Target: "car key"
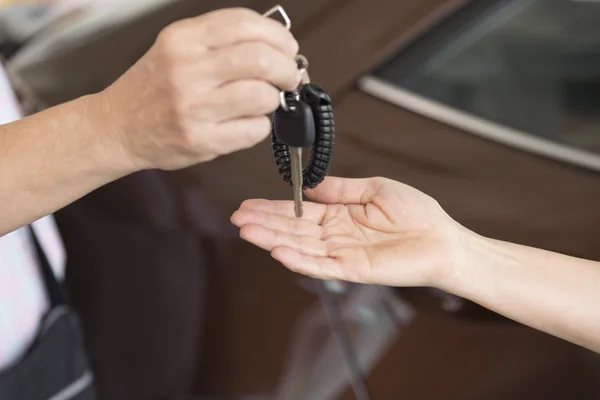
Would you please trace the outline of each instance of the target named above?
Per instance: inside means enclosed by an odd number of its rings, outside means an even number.
[[[301,218],[303,215],[303,196],[302,185],[303,181],[302,170],[302,147],[290,147],[291,165],[292,174],[293,194],[294,206],[295,214],[296,218]]]
[[[278,169],[284,180],[292,185],[293,189],[294,207],[296,217],[300,218],[303,214],[302,202],[304,189],[314,189],[324,180],[329,171],[334,148],[335,132],[334,118],[331,99],[321,85],[311,83],[308,73],[308,60],[303,55],[297,55],[296,60],[302,79],[298,88],[292,92],[280,92],[280,107],[273,113],[271,138],[273,153]],[[287,30],[291,30],[291,21],[281,6],[277,5],[263,15],[267,17],[280,12]],[[311,146],[310,159],[306,167],[302,167],[302,158],[303,148]]]
[[[288,146],[291,172],[291,180],[293,188],[293,194],[295,214],[297,218],[303,217],[303,209],[302,205],[303,195],[303,182],[302,149],[313,144],[316,134],[316,130],[313,112],[310,106],[305,102],[301,100],[298,90],[288,95],[282,91],[281,96],[281,106],[275,113],[273,119],[273,130],[275,134],[281,142]],[[301,86],[310,83],[306,69],[308,63],[303,56],[298,56],[297,60],[302,76]]]
[[[275,158],[279,171],[285,181],[292,184],[294,193],[294,205],[296,217],[303,217],[302,199],[303,189],[314,189],[324,180],[329,171],[334,148],[335,128],[331,99],[320,85],[311,83],[307,71],[308,62],[304,56],[297,56],[298,67],[302,73],[302,81],[298,89],[293,92],[280,92],[280,107],[273,115],[271,140]],[[311,149],[310,159],[305,169],[302,166],[302,150],[309,145]]]
[[[298,145],[293,144],[289,145],[290,153],[293,191],[295,214],[297,218],[303,217],[303,178],[302,155],[302,148],[310,145],[314,142],[315,136],[315,130],[314,117],[311,109],[307,104],[300,100],[298,105],[305,109],[303,113],[306,119],[305,123],[302,124],[302,130],[298,136]],[[307,70],[308,62],[304,56],[300,55],[295,58],[302,75],[301,85],[305,85],[310,83],[309,75]],[[310,120],[307,118],[310,114]]]

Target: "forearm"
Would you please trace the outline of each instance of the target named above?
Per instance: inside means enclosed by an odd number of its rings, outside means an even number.
[[[600,263],[575,258],[541,250],[493,240],[473,235],[466,242],[467,249],[464,265],[458,267],[457,272],[447,283],[444,289],[482,305],[507,317],[532,327],[580,345],[600,353]]]
[[[0,126],[0,236],[57,210],[95,189],[134,171],[108,133],[110,122],[104,120],[103,104],[99,100],[98,95],[91,95],[62,105],[10,124]]]

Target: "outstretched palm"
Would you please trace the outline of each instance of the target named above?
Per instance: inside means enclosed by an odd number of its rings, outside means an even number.
[[[304,203],[305,214],[302,219],[295,219],[292,202],[286,201],[251,200],[244,202],[232,217],[232,222],[241,228],[242,238],[272,253],[273,257],[294,271],[319,278],[403,286],[432,284],[435,275],[443,269],[457,253],[455,244],[459,226],[452,221],[432,198],[412,188],[397,182],[382,178],[360,179],[327,178],[316,190],[308,192],[308,196],[319,203]]]

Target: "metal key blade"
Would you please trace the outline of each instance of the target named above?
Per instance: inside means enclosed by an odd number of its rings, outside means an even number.
[[[295,214],[297,218],[301,218],[303,215],[303,209],[302,205],[303,193],[302,189],[303,183],[302,158],[302,147],[289,147],[290,155],[292,176],[293,194],[295,210]]]

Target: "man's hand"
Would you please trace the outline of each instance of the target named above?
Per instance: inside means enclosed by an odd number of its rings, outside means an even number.
[[[318,278],[400,286],[411,286],[436,285],[448,276],[463,257],[462,239],[465,229],[452,220],[441,208],[435,200],[413,188],[391,180],[380,178],[352,180],[329,177],[313,191],[306,192],[308,196],[321,204],[304,202],[305,219],[295,219],[292,201],[248,200],[232,215],[232,222],[241,228],[241,238],[271,252],[273,256],[291,270]]]
[[[225,9],[175,23],[163,30],[151,49],[115,83],[104,91],[74,100],[13,123],[0,126],[0,181],[3,189],[0,193],[0,236],[57,210],[98,187],[141,169],[175,169],[182,168],[255,145],[269,135],[270,121],[266,116],[279,107],[279,90],[293,90],[301,79],[294,58],[298,50],[297,42],[281,23],[246,9]]]
[[[109,152],[119,156],[139,169],[149,168],[176,169],[188,166],[255,145],[268,136],[271,122],[266,116],[279,106],[279,89],[291,90],[297,87],[300,79],[294,58],[298,50],[297,42],[281,23],[246,9],[225,9],[175,23],[163,30],[150,51],[113,85],[99,95],[98,134],[103,136]],[[106,121],[110,121],[109,130]]]

